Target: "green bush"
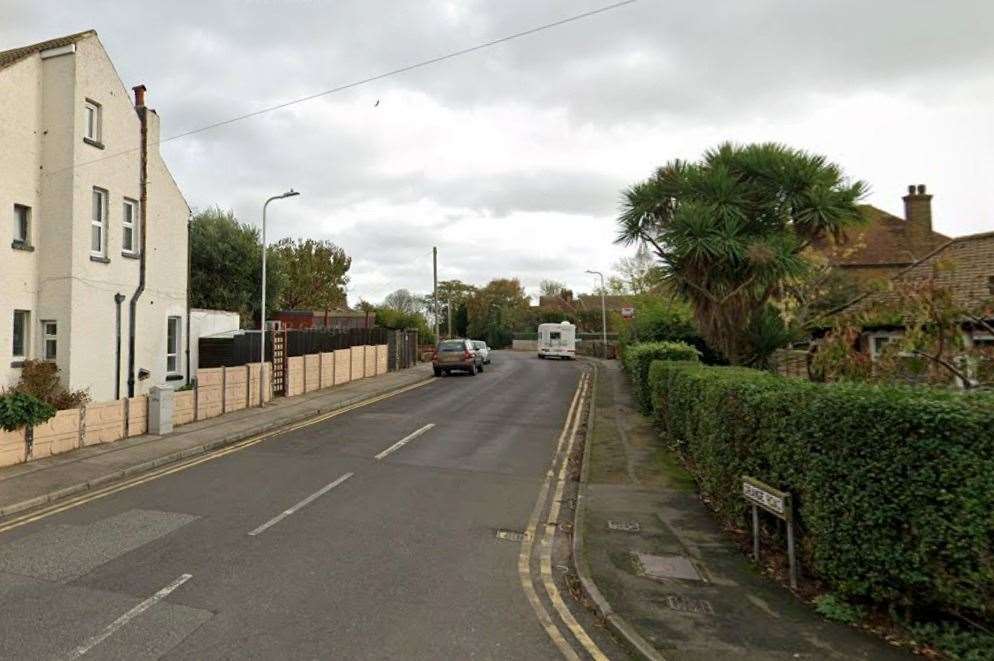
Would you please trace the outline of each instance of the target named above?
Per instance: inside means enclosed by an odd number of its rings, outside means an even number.
[[[695,361],[699,359],[700,354],[693,346],[680,342],[647,342],[626,346],[622,358],[624,368],[630,376],[635,399],[641,411],[647,414],[652,412],[651,392],[648,387],[649,368],[654,360],[669,360],[673,361],[688,360]]]
[[[27,426],[36,426],[46,421],[56,414],[56,410],[52,405],[48,404],[33,396],[19,392],[11,392],[0,396],[0,427],[6,431],[12,431]]]
[[[742,525],[747,509],[741,494],[741,475],[748,474],[794,494],[799,523],[803,569],[824,581],[841,600],[877,604],[908,615],[953,612],[987,622],[994,620],[994,398],[982,393],[971,395],[936,389],[858,384],[816,384],[751,370],[657,361],[650,370],[652,400],[667,440],[682,451],[708,500],[727,523]]]

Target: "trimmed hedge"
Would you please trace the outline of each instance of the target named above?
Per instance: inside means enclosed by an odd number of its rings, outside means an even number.
[[[839,595],[899,609],[904,613],[955,612],[990,622],[994,619],[994,398],[989,394],[968,395],[935,389],[857,384],[815,384],[751,370],[657,361],[648,372],[654,408],[667,439],[683,453],[702,490],[725,522],[742,525],[747,507],[741,496],[741,475],[748,474],[794,494],[800,521],[800,545],[805,571],[825,581]]]
[[[652,410],[652,392],[648,385],[648,376],[650,367],[653,361],[658,360],[683,361],[697,361],[701,355],[697,349],[683,342],[660,341],[635,344],[625,347],[622,359],[624,367],[631,379],[634,398],[643,414],[650,414]]]

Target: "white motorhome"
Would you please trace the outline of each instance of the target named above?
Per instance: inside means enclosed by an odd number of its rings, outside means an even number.
[[[554,357],[570,359],[575,359],[576,351],[576,327],[567,321],[559,323],[546,323],[538,325],[538,358]]]

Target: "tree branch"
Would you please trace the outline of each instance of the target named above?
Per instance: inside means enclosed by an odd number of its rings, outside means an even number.
[[[941,358],[913,348],[912,353],[928,359],[940,365],[949,371],[963,382],[964,389],[969,389],[973,387],[972,380],[965,374],[949,362]]]

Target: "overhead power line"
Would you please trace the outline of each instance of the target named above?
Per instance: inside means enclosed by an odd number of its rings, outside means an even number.
[[[521,38],[618,9],[624,6],[633,4],[639,0],[623,0],[562,19],[498,38],[473,46],[421,61],[378,74],[357,80],[326,90],[232,117],[179,133],[159,140],[157,144],[169,142],[231,124],[315,99],[351,89],[377,81],[429,66],[486,49]],[[49,171],[49,175],[60,171],[98,162],[136,151],[138,147],[109,154],[103,157],[58,170]]]

